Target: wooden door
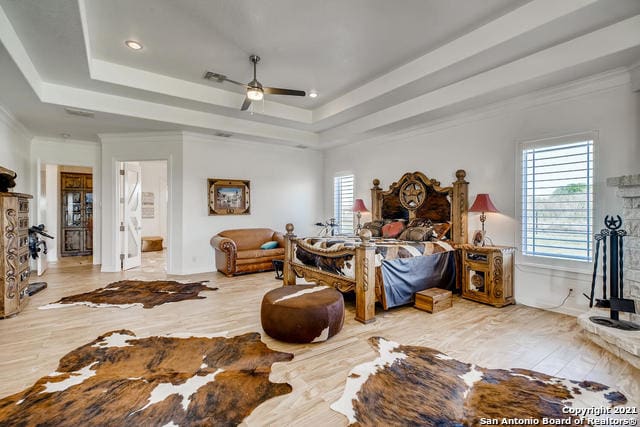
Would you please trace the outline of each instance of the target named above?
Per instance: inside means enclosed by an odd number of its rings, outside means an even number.
[[[123,248],[123,269],[127,270],[141,265],[141,233],[142,229],[141,200],[141,168],[139,164],[130,162],[124,163],[124,183],[123,187],[124,201],[124,212],[123,219],[124,225]]]
[[[81,189],[73,190],[62,190],[61,238],[61,256],[71,256],[82,255],[84,247],[83,242],[84,227],[82,217],[82,195],[83,193]],[[71,180],[63,178],[62,183]]]
[[[92,178],[91,174],[69,173],[62,172],[61,177],[61,188],[60,249],[60,256],[70,256],[91,255],[93,247],[92,243],[93,237],[93,207]]]

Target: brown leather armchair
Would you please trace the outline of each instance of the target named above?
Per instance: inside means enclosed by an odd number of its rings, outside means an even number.
[[[284,260],[284,235],[269,228],[254,228],[252,229],[238,229],[222,231],[212,238],[210,242],[215,251],[215,261],[217,270],[229,277],[239,274],[273,270],[272,260]],[[278,241],[278,247],[271,249],[260,249],[260,246],[269,241]]]

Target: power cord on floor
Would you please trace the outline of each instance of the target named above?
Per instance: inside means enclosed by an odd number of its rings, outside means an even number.
[[[570,288],[567,295],[566,296],[560,304],[555,306],[549,307],[535,307],[538,308],[548,310],[556,309],[562,307],[570,296],[571,296],[573,292],[573,288]]]

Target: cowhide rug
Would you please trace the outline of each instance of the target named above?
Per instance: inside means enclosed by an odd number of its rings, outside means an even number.
[[[72,305],[85,305],[93,307],[116,306],[123,308],[128,308],[134,306],[141,306],[145,308],[152,308],[162,304],[193,299],[205,299],[198,294],[203,291],[213,291],[218,289],[204,285],[205,281],[190,283],[181,283],[174,281],[156,281],[124,280],[109,284],[105,287],[88,292],[65,297],[53,303],[38,308],[43,309],[57,308]]]
[[[293,390],[289,384],[269,382],[272,363],[292,360],[292,354],[272,350],[260,341],[260,333],[250,333],[230,338],[212,336],[196,337],[186,334],[138,338],[129,330],[120,330],[107,333],[65,355],[60,361],[56,372],[41,378],[30,388],[0,400],[0,426],[146,426],[237,425],[263,402],[273,397],[289,393]]]
[[[524,369],[487,369],[471,364],[461,362],[430,348],[415,346],[404,346],[380,337],[371,337],[370,342],[379,352],[379,357],[372,361],[357,366],[350,371],[342,397],[331,405],[332,409],[345,415],[352,424],[367,426],[390,426],[405,425],[436,426],[489,425],[493,423],[500,425],[515,424],[509,420],[530,420],[519,424],[545,424],[544,420],[563,420],[562,424],[587,425],[589,419],[598,418],[592,414],[586,414],[582,420],[578,415],[579,409],[592,408],[610,408],[627,402],[625,396],[604,385],[588,381],[571,381]],[[559,423],[548,421],[547,425]]]

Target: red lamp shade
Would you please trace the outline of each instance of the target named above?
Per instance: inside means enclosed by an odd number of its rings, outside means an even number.
[[[499,210],[495,207],[490,198],[488,194],[477,194],[476,198],[473,204],[469,210],[471,212],[499,212]]]
[[[352,210],[354,212],[369,212],[364,203],[363,199],[355,199],[354,204]]]

